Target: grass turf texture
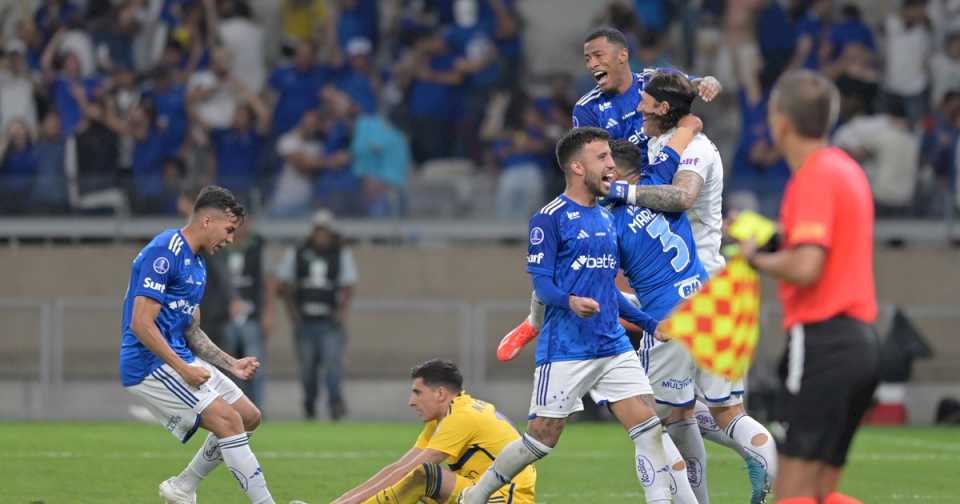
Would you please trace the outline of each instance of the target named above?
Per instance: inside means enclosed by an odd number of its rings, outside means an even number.
[[[183,468],[203,441],[202,431],[184,447],[156,425],[127,423],[15,423],[0,423],[0,504],[56,504],[157,503],[157,484]],[[411,445],[420,428],[415,424],[344,424],[267,422],[255,435],[251,444],[261,463],[276,501],[285,504],[294,498],[313,504],[328,502],[402,454]],[[851,462],[841,489],[871,504],[914,502],[939,503],[958,502],[960,447],[956,430],[929,428],[864,429],[855,442]],[[569,426],[554,454],[538,464],[538,503],[606,502],[642,502],[642,494],[632,469],[633,449],[619,425],[582,423]],[[713,504],[743,504],[749,500],[748,482],[742,461],[730,450],[708,443],[710,493]],[[199,503],[219,504],[248,502],[229,472],[220,467],[200,485]]]

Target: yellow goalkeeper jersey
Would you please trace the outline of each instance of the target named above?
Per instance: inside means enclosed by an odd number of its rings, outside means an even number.
[[[490,466],[506,445],[518,439],[520,435],[508,419],[499,413],[492,404],[473,398],[465,392],[461,392],[451,403],[448,414],[442,419],[429,421],[425,425],[415,444],[415,448],[436,450],[448,454],[447,463],[451,471],[471,480],[477,480]],[[519,473],[512,481],[514,495],[528,497],[520,500],[532,502],[536,478],[535,468],[531,465]]]

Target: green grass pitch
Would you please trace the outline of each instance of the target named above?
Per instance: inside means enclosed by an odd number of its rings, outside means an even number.
[[[59,504],[158,503],[157,484],[182,469],[204,438],[200,433],[184,447],[157,425],[129,423],[14,423],[0,423],[0,504]],[[297,499],[313,504],[328,502],[407,450],[419,430],[418,424],[345,424],[267,422],[251,441],[278,504]],[[916,502],[933,503],[960,503],[960,437],[957,430],[929,428],[865,429],[857,438],[842,489],[869,504]],[[555,452],[538,466],[538,503],[642,503],[642,494],[632,470],[632,447],[618,425],[580,423],[569,426]],[[709,479],[712,504],[746,504],[749,495],[747,479],[741,460],[730,450],[711,445],[709,449]],[[229,473],[219,468],[200,487],[199,502],[207,504],[245,503],[246,499]]]

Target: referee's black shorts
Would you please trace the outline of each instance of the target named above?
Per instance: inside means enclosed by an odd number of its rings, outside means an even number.
[[[778,442],[778,451],[785,456],[821,462],[837,467],[844,466],[853,436],[864,414],[871,404],[879,374],[879,341],[872,326],[853,318],[838,316],[818,323],[797,325],[789,330],[787,349],[780,364],[781,387],[778,402],[777,415],[785,428],[785,437]]]

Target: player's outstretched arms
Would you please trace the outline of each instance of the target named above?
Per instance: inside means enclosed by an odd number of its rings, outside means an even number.
[[[188,345],[197,356],[214,365],[230,371],[235,377],[246,380],[252,377],[259,365],[257,358],[249,357],[241,359],[236,359],[219,348],[205,333],[199,326],[199,308],[195,313],[192,325],[185,333]]]
[[[335,500],[332,504],[359,504],[374,496],[379,492],[394,485],[419,465],[425,463],[434,463],[439,464],[445,461],[448,455],[437,450],[412,448],[397,461],[383,468],[364,483],[350,490]]]
[[[159,357],[183,378],[190,385],[196,387],[207,381],[210,377],[209,371],[201,367],[189,365],[175,353],[160,332],[155,321],[161,309],[161,304],[156,300],[143,296],[136,296],[134,300],[133,313],[131,323],[131,329],[143,345],[155,355]]]

